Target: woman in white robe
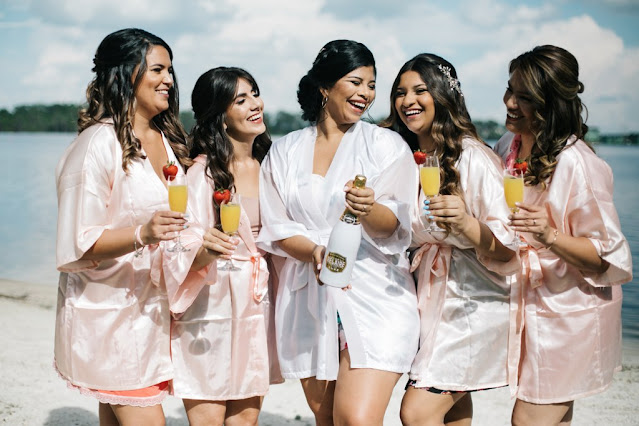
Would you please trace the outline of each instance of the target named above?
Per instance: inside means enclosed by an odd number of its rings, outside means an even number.
[[[281,370],[284,378],[299,378],[318,425],[338,423],[381,425],[394,386],[402,373],[407,372],[417,348],[418,321],[414,281],[410,275],[406,251],[410,242],[410,205],[417,182],[417,175],[408,146],[395,133],[361,121],[360,117],[375,99],[375,72],[373,56],[366,47],[353,41],[338,40],[329,43],[321,50],[310,71],[300,82],[298,97],[304,117],[316,125],[292,133],[275,142],[262,166],[260,192],[263,226],[258,239],[258,246],[287,258],[281,273],[276,305],[276,332]],[[359,217],[363,227],[363,236],[355,264],[350,289],[345,290],[319,285],[317,277],[330,232],[346,207]],[[364,174],[368,180],[366,189],[353,188],[352,180],[356,174]],[[343,330],[338,330],[338,313]]]
[[[522,252],[522,275],[511,291],[511,331],[509,345],[509,379],[512,393],[517,399],[513,409],[512,422],[517,425],[540,424],[549,425],[570,424],[575,399],[602,392],[611,384],[614,372],[621,368],[621,315],[622,293],[620,285],[632,280],[632,260],[628,244],[622,233],[613,200],[613,177],[610,168],[583,140],[588,128],[581,117],[582,105],[579,95],[585,89],[579,79],[579,63],[571,53],[559,47],[547,45],[537,47],[512,60],[509,67],[510,77],[503,101],[507,107],[506,128],[510,131],[494,146],[507,166],[512,167],[518,160],[526,162],[524,201],[511,217],[513,227],[528,245]]]
[[[165,286],[161,278],[165,243],[171,244],[176,232],[186,227],[183,214],[170,211],[165,178],[162,169],[169,161],[176,163],[178,171],[189,162],[184,132],[178,118],[178,95],[171,62],[172,54],[168,45],[156,36],[138,29],[124,29],[108,35],[98,47],[94,60],[96,74],[87,91],[88,108],[80,113],[79,126],[80,134],[66,150],[56,169],[56,180],[58,197],[57,266],[60,271],[55,342],[55,365],[62,378],[71,386],[99,400],[100,424],[164,424],[161,402],[167,393],[173,371],[170,355],[170,319]]]
[[[260,163],[271,145],[264,122],[262,101],[257,83],[249,73],[240,68],[218,67],[205,72],[198,79],[192,92],[192,104],[196,122],[191,134],[193,164],[188,171],[189,204],[194,224],[184,235],[183,239],[191,251],[182,254],[182,261],[171,263],[175,268],[166,278],[171,310],[175,317],[172,322],[171,345],[175,373],[171,393],[183,399],[190,425],[257,425],[261,404],[271,382],[281,382],[276,364],[271,378],[269,369],[275,352],[269,353],[268,335],[271,306],[268,295],[269,273],[264,252],[256,248],[255,241],[260,225],[258,197]],[[220,206],[215,200],[219,187],[229,190],[240,199],[241,211],[238,234],[232,237],[218,229]],[[238,270],[229,271],[218,268],[230,259]]]
[[[472,400],[469,392],[507,385],[507,344],[509,325],[509,285],[519,266],[516,254],[505,246],[515,235],[506,225],[509,211],[505,201],[499,158],[479,138],[467,112],[461,88],[454,68],[448,61],[434,54],[419,54],[402,66],[392,87],[391,114],[384,124],[400,133],[411,148],[439,158],[441,181],[439,195],[427,199],[417,186],[413,188],[413,205],[426,208],[425,212],[416,212],[412,230],[412,270],[416,271],[420,322],[420,347],[410,370],[410,378],[402,404],[401,417],[404,424],[415,425],[451,423],[470,425],[472,418]],[[443,230],[430,232],[425,229],[431,221],[437,223]]]

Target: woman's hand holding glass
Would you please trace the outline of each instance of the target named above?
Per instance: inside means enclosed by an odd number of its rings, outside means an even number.
[[[509,225],[516,232],[524,232],[531,233],[534,239],[547,247],[554,241],[554,230],[550,225],[546,210],[544,207],[530,204],[516,203],[517,211],[512,213],[509,217],[510,221]]]
[[[219,258],[223,259],[230,260],[233,253],[237,247],[237,238],[228,235],[213,226],[203,235],[203,246],[207,251],[215,260]]]
[[[434,197],[424,200],[424,215],[428,217],[431,223],[437,222],[450,224],[455,233],[464,233],[464,231],[469,224],[469,216],[466,211],[466,207],[463,201],[459,196],[453,195],[439,195]],[[438,227],[439,230],[444,230]]]
[[[171,211],[156,211],[149,221],[140,228],[140,237],[144,245],[158,244],[161,241],[166,241],[173,240],[178,232],[188,227],[187,222],[182,213]]]

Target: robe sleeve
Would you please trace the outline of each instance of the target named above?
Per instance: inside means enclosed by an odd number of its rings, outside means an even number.
[[[292,219],[287,211],[283,193],[285,181],[286,157],[282,155],[275,144],[262,163],[260,174],[260,189],[259,194],[262,226],[256,243],[259,248],[282,257],[290,257],[287,253],[277,246],[277,241],[298,235],[304,236],[312,240],[310,233],[304,225]]]
[[[473,216],[488,227],[492,233],[502,244],[507,245],[514,237],[514,232],[507,225],[510,212],[505,199],[501,163],[499,157],[487,147],[479,146],[479,142],[473,140],[464,148],[463,159],[459,163],[459,169],[464,168],[465,194],[465,201]],[[517,272],[520,268],[520,260],[518,255],[513,256],[508,262],[504,262],[490,258],[486,256],[477,255],[478,260],[489,270],[502,275],[509,275]]]
[[[106,229],[110,227],[108,208],[113,180],[116,167],[120,167],[120,162],[116,157],[116,147],[117,141],[109,126],[100,126],[96,128],[90,128],[81,133],[67,150],[58,164],[56,171],[56,182],[58,201],[58,217],[56,255],[57,269],[62,272],[75,272],[96,268],[100,262],[92,260],[81,260],[82,256],[92,247]]]
[[[375,191],[376,202],[390,209],[398,220],[398,225],[393,234],[386,238],[371,238],[363,231],[363,237],[383,253],[389,255],[397,254],[408,249],[411,241],[411,209],[418,184],[418,170],[409,149],[400,136],[389,130],[378,128],[373,135],[376,139],[372,149],[380,150],[375,155],[383,157],[379,162],[383,165],[380,172],[369,184]],[[388,152],[389,148],[393,152]]]
[[[618,216],[613,201],[613,175],[610,167],[587,148],[582,142],[578,142],[579,146],[572,147],[578,155],[565,151],[566,156],[558,164],[552,181],[552,185],[572,185],[564,220],[564,231],[575,237],[586,237],[591,241],[600,257],[610,265],[604,273],[582,272],[582,276],[590,285],[598,287],[622,284],[632,280],[632,259],[628,243],[622,232]],[[550,198],[550,203],[555,202]]]
[[[213,190],[211,182],[205,175],[205,166],[200,162],[195,162],[193,166],[187,171],[189,228],[181,232],[181,241],[184,246],[191,250],[186,252],[170,252],[166,249],[174,244],[173,240],[163,243],[162,253],[163,257],[162,268],[168,296],[170,309],[173,314],[181,314],[190,307],[203,287],[215,283],[217,279],[217,262],[214,261],[197,271],[191,271],[191,266],[203,242],[203,236],[208,229],[215,225],[215,216],[213,212]]]

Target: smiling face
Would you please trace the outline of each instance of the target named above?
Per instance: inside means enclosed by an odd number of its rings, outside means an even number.
[[[324,108],[327,120],[332,120],[338,125],[351,125],[357,122],[375,99],[375,88],[376,84],[374,67],[370,66],[356,68],[340,79],[329,89],[321,89],[322,96],[329,98]]]
[[[522,136],[533,136],[532,125],[535,119],[534,116],[535,109],[532,96],[525,87],[524,82],[519,72],[515,70],[511,75],[508,84],[503,100],[507,108],[507,114],[505,126],[510,131],[517,134],[522,134]]]
[[[255,138],[266,131],[263,115],[264,104],[259,94],[246,79],[240,78],[238,81],[236,95],[230,106],[227,108],[225,122],[226,131],[229,137],[238,141],[248,141],[252,142]]]
[[[173,86],[173,72],[172,65],[169,53],[163,46],[153,46],[148,52],[146,56],[146,63],[147,67],[137,88],[135,93],[136,105],[136,115],[150,121],[155,116],[169,108],[169,91]],[[137,69],[133,74],[137,75]]]
[[[394,97],[394,104],[397,114],[408,129],[419,137],[430,137],[431,130],[435,115],[435,105],[432,97],[428,90],[427,84],[423,81],[419,73],[412,71],[407,71],[401,75]]]

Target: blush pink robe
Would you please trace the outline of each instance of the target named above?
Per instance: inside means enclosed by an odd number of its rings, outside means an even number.
[[[572,136],[557,158],[557,165],[552,180],[544,192],[540,187],[525,187],[523,202],[546,207],[551,226],[568,235],[589,238],[602,259],[611,264],[605,273],[599,274],[580,271],[547,249],[529,234],[521,234],[531,248],[522,252],[522,276],[512,288],[511,299],[511,323],[509,353],[509,380],[512,394],[523,401],[540,404],[565,402],[597,393],[606,389],[612,381],[613,373],[621,367],[621,315],[622,293],[619,285],[632,279],[632,262],[629,246],[622,233],[613,200],[613,176],[610,167],[602,160],[582,141]],[[505,161],[508,155],[514,135],[507,132],[494,148]]]
[[[509,299],[510,285],[520,267],[516,254],[509,262],[497,261],[478,255],[471,244],[462,236],[450,234],[446,237],[443,232],[427,233],[420,219],[414,214],[412,245],[417,248],[412,255],[412,271],[416,271],[420,320],[420,346],[410,371],[410,378],[415,381],[414,387],[435,387],[443,390],[466,391],[505,386],[507,382],[507,360],[509,317]],[[509,212],[504,196],[500,160],[486,145],[466,137],[462,142],[463,150],[456,165],[460,178],[467,213],[486,225],[498,240],[507,245],[515,234],[506,225]],[[425,194],[420,189],[419,200],[415,200],[421,210]]]
[[[148,160],[132,161],[126,174],[122,168],[122,151],[111,123],[107,122],[85,129],[66,150],[56,169],[56,181],[58,197],[57,266],[60,271],[55,340],[55,365],[62,377],[77,387],[106,390],[128,390],[139,389],[169,380],[174,376],[170,355],[170,316],[165,287],[161,277],[163,244],[146,246],[139,257],[132,252],[117,258],[100,261],[80,260],[85,252],[92,247],[105,230],[146,224],[156,210],[169,210],[167,189]],[[169,160],[179,163],[164,136],[163,141]]]
[[[218,222],[213,206],[214,183],[205,175],[206,159],[203,154],[195,159],[194,165],[188,170],[189,204],[193,225],[183,233],[183,241],[192,251],[181,254],[182,260],[170,263],[173,271],[167,271],[166,281],[174,318],[171,331],[171,345],[175,374],[172,389],[175,396],[188,399],[215,400],[233,400],[266,395],[270,383],[282,382],[274,353],[269,353],[268,331],[275,332],[270,322],[271,306],[269,299],[269,272],[263,251],[257,249],[247,213],[243,203],[238,236],[240,242],[232,258],[239,271],[219,271],[215,262],[197,272],[187,272],[201,244],[203,233]],[[221,258],[219,265],[227,261]]]

